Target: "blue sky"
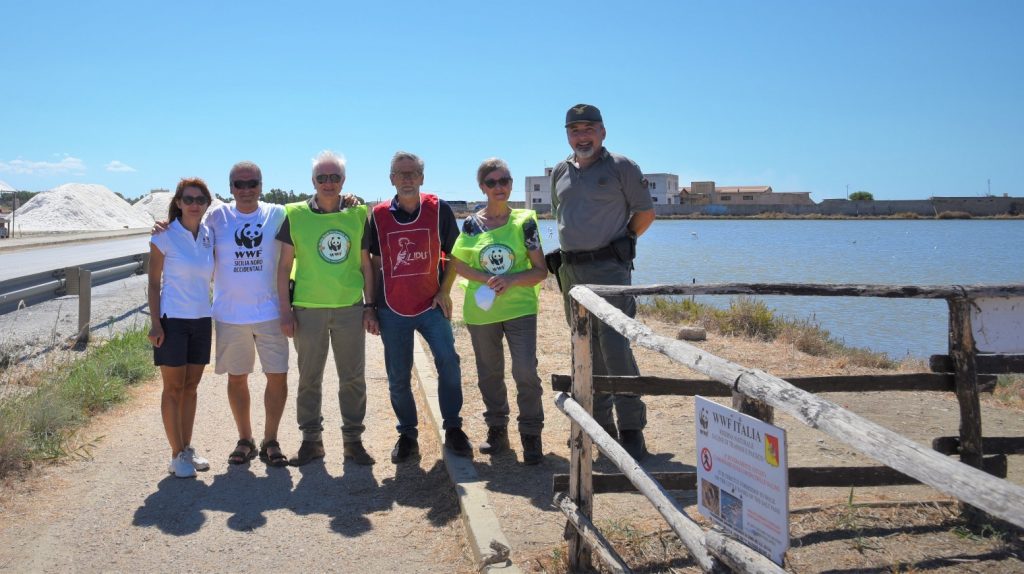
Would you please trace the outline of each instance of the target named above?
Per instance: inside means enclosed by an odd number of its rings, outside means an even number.
[[[864,189],[881,199],[987,194],[1024,196],[1024,1],[609,2],[388,2],[384,3],[246,2],[0,2],[0,179],[19,189],[42,190],[67,182],[99,183],[132,198],[193,175],[205,178],[215,192],[226,196],[228,169],[245,158],[263,166],[264,186],[310,192],[309,160],[325,147],[346,155],[349,163],[345,189],[369,199],[390,197],[389,159],[399,148],[420,154],[426,161],[425,189],[449,199],[476,199],[475,168],[484,157],[499,156],[509,161],[520,200],[526,175],[539,175],[569,154],[562,123],[568,106],[588,102],[602,108],[608,133],[606,147],[633,158],[645,172],[676,172],[682,182],[711,179],[722,185],[772,185],[776,191],[810,191],[816,202]]]

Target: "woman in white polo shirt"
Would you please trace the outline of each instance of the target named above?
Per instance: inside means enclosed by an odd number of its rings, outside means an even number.
[[[168,218],[170,222],[167,232],[151,236],[148,296],[152,326],[148,337],[154,347],[154,363],[160,367],[163,383],[161,414],[172,453],[168,471],[180,478],[194,477],[197,470],[207,470],[210,463],[196,454],[191,442],[197,399],[197,387],[210,357],[211,339],[211,315],[210,286],[214,270],[213,244],[209,230],[201,221],[212,199],[206,183],[200,178],[185,178],[180,181],[170,204]]]

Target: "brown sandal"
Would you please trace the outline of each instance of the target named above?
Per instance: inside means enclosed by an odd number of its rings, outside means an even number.
[[[269,466],[274,467],[283,467],[288,465],[288,457],[280,451],[280,445],[277,440],[263,440],[260,445],[259,456],[260,460]],[[272,454],[268,453],[268,448],[278,448],[277,452]]]
[[[257,450],[254,441],[249,439],[239,439],[236,444],[236,449],[228,456],[228,462],[235,465],[247,463],[257,456]],[[249,449],[246,451],[242,451],[242,447]]]

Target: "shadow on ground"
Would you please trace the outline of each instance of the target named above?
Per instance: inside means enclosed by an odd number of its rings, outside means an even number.
[[[157,484],[157,488],[134,513],[133,526],[156,527],[166,534],[185,536],[199,531],[206,523],[208,510],[228,513],[227,526],[235,531],[252,531],[267,525],[267,512],[286,509],[302,516],[321,515],[329,517],[331,530],[344,537],[357,537],[373,529],[368,515],[398,506],[427,509],[426,519],[436,526],[447,524],[459,516],[458,502],[441,462],[437,461],[429,470],[410,464],[398,465],[395,476],[378,481],[373,468],[346,462],[341,476],[331,476],[322,459],[296,469],[242,465],[229,467],[226,472],[214,476],[210,484],[200,480],[181,480],[169,475]],[[293,472],[298,473],[298,482],[293,485]]]

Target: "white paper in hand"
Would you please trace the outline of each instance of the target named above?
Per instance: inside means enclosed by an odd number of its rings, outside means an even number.
[[[475,301],[478,307],[487,312],[492,306],[495,299],[496,295],[493,289],[486,285],[482,285],[475,291]]]

